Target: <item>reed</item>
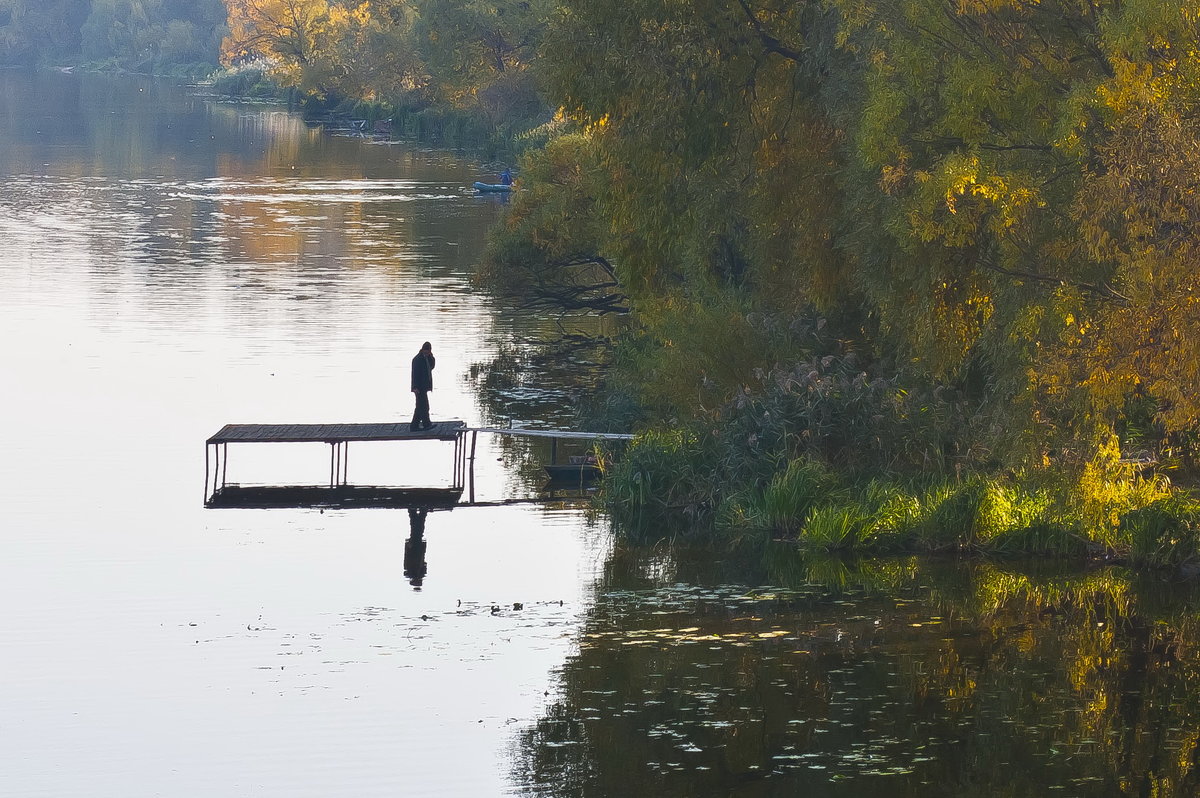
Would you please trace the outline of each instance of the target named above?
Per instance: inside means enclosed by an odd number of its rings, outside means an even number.
[[[884,477],[854,482],[808,455],[792,456],[766,478],[740,482],[741,464],[726,451],[720,436],[676,431],[643,435],[611,469],[604,489],[606,507],[625,536],[640,540],[670,537],[707,538],[728,543],[763,545],[769,538],[792,541],[798,548],[816,553],[971,552],[1006,557],[1100,558],[1125,559],[1136,565],[1200,569],[1200,500],[1174,490],[1162,479],[1143,479],[1119,468],[1085,473],[1073,480],[1049,481],[1044,474],[928,479],[916,482]]]
[[[1176,566],[1194,566],[1200,562],[1200,501],[1189,493],[1161,498],[1146,506],[1128,512],[1121,518],[1121,528],[1128,542],[1130,560],[1135,563],[1153,567]]]

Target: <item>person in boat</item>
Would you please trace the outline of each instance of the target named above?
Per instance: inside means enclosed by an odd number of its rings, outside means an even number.
[[[415,396],[415,410],[410,426],[411,431],[431,428],[430,411],[428,393],[433,390],[432,371],[435,365],[435,359],[432,353],[431,343],[427,341],[423,343],[422,347],[412,361],[411,372],[411,389]]]
[[[512,185],[513,179],[512,173],[507,166],[501,174],[499,179],[501,185]]]

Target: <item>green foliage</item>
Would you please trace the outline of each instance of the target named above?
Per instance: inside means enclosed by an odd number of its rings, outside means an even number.
[[[1130,557],[1134,562],[1154,566],[1162,566],[1186,564],[1193,567],[1200,561],[1200,501],[1190,495],[1174,495],[1159,499],[1150,504],[1123,514],[1121,521],[1122,532],[1130,548]]]
[[[0,65],[19,65],[28,66],[63,63],[78,57],[80,46],[80,30],[89,13],[90,3],[86,0],[45,0],[37,3],[32,0],[0,0]]]
[[[804,522],[801,534],[800,542],[805,547],[828,552],[854,549],[860,547],[864,532],[869,528],[870,520],[859,513],[855,506],[842,506],[828,505],[813,509]]]
[[[751,493],[750,500],[741,505],[740,523],[778,535],[793,536],[804,529],[806,535],[811,511],[828,501],[831,495],[838,490],[838,481],[834,475],[814,461],[804,458],[799,458],[790,462],[785,469],[774,476],[761,492]]]
[[[218,94],[243,98],[268,99],[279,97],[283,88],[270,76],[268,68],[260,62],[249,62],[235,67],[223,70],[213,76],[209,83],[211,89]]]
[[[1200,418],[1200,317],[1195,311],[1200,130],[1191,111],[1200,95],[1200,27],[1195,14],[1165,0],[1110,3],[915,0],[904,4],[846,1],[744,4],[568,1],[550,21],[539,67],[551,94],[587,133],[573,142],[573,162],[587,164],[587,180],[563,184],[532,170],[522,185],[538,195],[537,216],[521,207],[495,271],[506,272],[549,243],[565,252],[577,241],[612,264],[635,321],[617,349],[611,386],[641,404],[630,416],[699,431],[711,448],[711,470],[697,472],[728,529],[768,528],[760,503],[779,498],[765,489],[797,458],[809,458],[852,478],[924,474],[942,485],[868,508],[899,515],[875,528],[924,547],[1102,553],[1129,551],[1121,516],[1166,496],[1165,484],[1133,475],[1128,460],[1157,455],[1188,465]],[[850,512],[819,515],[822,540],[862,539]]]
[[[394,111],[387,115],[406,132],[451,143],[470,138],[477,145],[497,138],[509,144],[531,128],[544,124],[549,115],[534,65],[549,6],[543,2],[474,2],[371,0],[224,0],[229,10],[229,33],[222,45],[222,63],[231,68],[249,60],[268,63],[274,80],[310,100],[332,107],[362,101],[385,104]]]
[[[860,512],[868,520],[862,539],[873,547],[883,550],[914,548],[918,526],[923,516],[923,508],[919,498],[902,489],[899,485],[873,479],[857,496]]]
[[[713,476],[710,445],[695,435],[682,432],[650,432],[638,438],[614,465],[605,484],[604,502],[615,523],[631,537],[649,539],[706,532],[714,510]]]
[[[221,0],[205,0],[191,4],[172,3],[161,0],[92,0],[90,13],[81,28],[81,50],[84,61],[137,71],[164,74],[181,70],[203,75],[209,72],[216,66],[220,42],[225,32],[225,9]]]
[[[716,435],[650,433],[637,439],[626,458],[615,463],[606,482],[606,502],[624,533],[638,540],[718,533],[726,540],[761,543],[767,538],[790,540],[802,549],[819,552],[976,552],[1002,556],[1028,556],[1125,558],[1140,565],[1182,567],[1200,564],[1200,500],[1170,493],[1160,481],[1115,475],[1102,484],[1092,477],[1091,493],[1085,498],[1078,484],[1049,483],[1036,471],[1018,478],[979,477],[925,481],[925,485],[878,478],[849,484],[817,461],[803,456],[790,460],[770,478],[738,482],[744,471]]]
[[[541,307],[567,312],[587,309],[598,314],[627,312],[625,295],[619,290],[612,265],[598,254],[602,237],[594,196],[600,174],[588,135],[570,134],[555,138],[544,148],[525,155],[520,172],[520,186],[502,223],[492,229],[476,281],[501,296],[527,307]]]
[[[225,8],[223,0],[71,0],[34,3],[24,0],[0,0],[0,64],[44,65],[85,62],[88,66],[165,74],[194,76],[208,73],[217,65],[220,42],[225,33]]]

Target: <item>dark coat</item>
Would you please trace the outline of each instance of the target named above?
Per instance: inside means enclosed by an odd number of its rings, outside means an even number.
[[[435,359],[432,353],[421,351],[412,359],[411,382],[411,391],[433,391],[432,371],[435,365]]]

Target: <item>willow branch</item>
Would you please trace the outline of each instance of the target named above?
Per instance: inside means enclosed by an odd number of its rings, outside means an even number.
[[[762,44],[766,50],[798,63],[803,61],[802,53],[786,45],[773,35],[769,33],[745,0],[738,0],[738,4],[742,9]]]

